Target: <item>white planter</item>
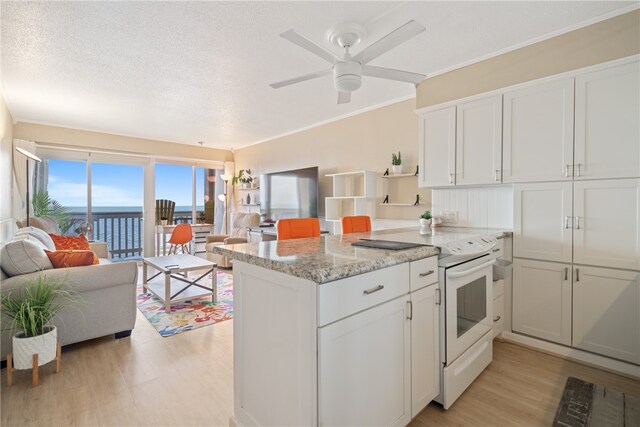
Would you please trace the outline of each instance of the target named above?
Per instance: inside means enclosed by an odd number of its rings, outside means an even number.
[[[166,226],[168,221],[169,220],[161,220],[161,224],[162,226]]]
[[[33,354],[38,354],[38,365],[41,366],[48,363],[56,358],[57,344],[57,330],[55,326],[48,326],[49,331],[41,335],[33,337],[20,337],[24,334],[21,332],[15,334],[12,339],[13,349],[13,361],[15,369],[28,369],[32,368],[32,360]]]
[[[392,165],[392,171],[394,175],[401,174],[402,172],[402,165]]]
[[[431,219],[426,219],[420,218],[419,220],[421,228],[422,227],[429,227],[431,224]]]

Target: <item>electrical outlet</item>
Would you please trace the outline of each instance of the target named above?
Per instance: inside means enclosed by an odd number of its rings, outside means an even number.
[[[457,212],[450,211],[448,212],[444,212],[441,218],[442,218],[443,223],[453,223],[457,222]]]

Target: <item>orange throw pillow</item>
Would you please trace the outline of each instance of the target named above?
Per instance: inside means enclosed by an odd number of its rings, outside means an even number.
[[[95,253],[91,251],[81,250],[66,250],[52,251],[44,250],[50,260],[54,268],[60,268],[84,266],[99,264],[99,260]]]
[[[88,241],[84,235],[74,236],[66,236],[53,234],[49,234],[53,241],[57,250],[84,250],[88,251],[91,250],[90,246]]]

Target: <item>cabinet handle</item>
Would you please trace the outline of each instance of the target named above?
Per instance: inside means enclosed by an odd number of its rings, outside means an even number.
[[[568,225],[569,216],[565,216],[564,221],[565,223],[564,228],[567,229],[569,228]]]
[[[500,174],[500,170],[495,170],[494,175],[494,180],[498,182],[500,181],[499,174]]]
[[[439,288],[436,288],[435,291],[437,296],[436,301],[436,305],[440,305],[441,303],[441,292]]]
[[[407,301],[408,312],[408,316],[407,314],[406,319],[411,320],[412,320],[412,301]]]
[[[566,164],[565,167],[565,177],[568,178],[569,176],[569,169],[570,165],[568,164]]]
[[[493,322],[496,322],[500,320],[501,318],[501,316],[497,316],[494,320],[493,318]]]
[[[579,162],[576,166],[576,170],[575,175],[576,177],[580,177],[581,175],[580,170],[581,172],[581,165]]]
[[[454,174],[449,174],[449,183],[452,184],[454,183]]]
[[[367,295],[374,293],[383,289],[384,287],[383,285],[379,285],[373,288],[369,289],[363,291],[364,294]]]
[[[580,281],[579,274],[579,268],[576,268],[576,282],[579,282]]]
[[[498,247],[497,249],[493,249],[492,252],[495,253],[500,251],[500,250]]]
[[[434,273],[434,270],[430,270],[424,273],[419,273],[419,277],[423,277],[428,276]]]
[[[576,229],[579,230],[580,228],[580,217],[578,216],[574,218],[576,219]]]
[[[568,267],[565,267],[564,272],[564,280],[567,281],[568,279]]]

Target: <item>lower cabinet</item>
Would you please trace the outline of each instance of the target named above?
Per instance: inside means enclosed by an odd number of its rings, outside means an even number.
[[[629,271],[591,267],[574,266],[573,305],[573,346],[585,350],[632,363],[640,364],[640,273]]]
[[[565,345],[571,345],[572,273],[570,264],[564,264],[530,260],[514,259],[513,270],[513,331]]]

